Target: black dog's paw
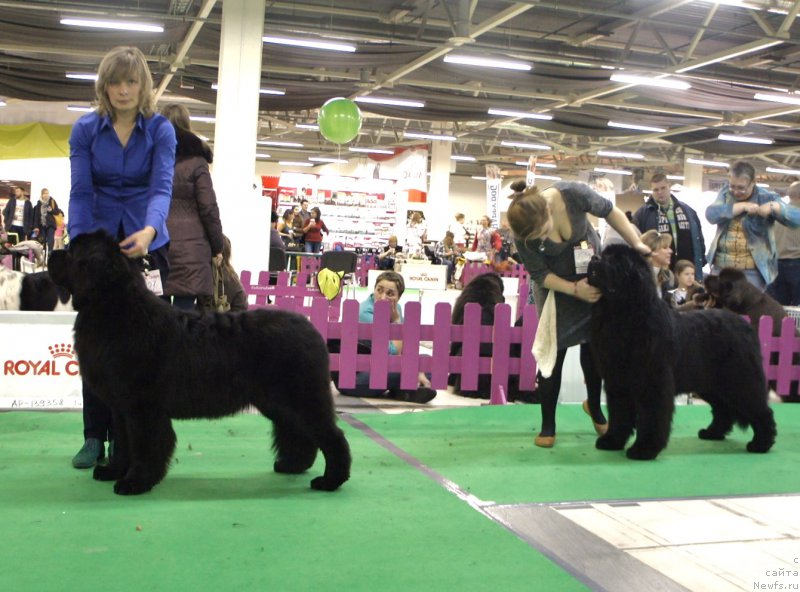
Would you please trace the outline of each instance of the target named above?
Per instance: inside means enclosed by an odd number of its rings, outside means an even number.
[[[93,475],[93,480],[104,481],[115,481],[121,478],[123,474],[121,470],[117,465],[110,464],[108,465],[99,465],[94,468]]]
[[[602,450],[622,450],[624,447],[627,439],[622,439],[614,436],[611,434],[607,433],[596,440],[596,448]]]
[[[320,476],[313,479],[310,484],[312,489],[320,491],[334,491],[340,487],[341,483],[332,482],[324,476]]]
[[[635,443],[626,451],[627,458],[634,460],[652,460],[656,458],[659,452],[660,451]]]
[[[114,486],[114,493],[121,495],[136,495],[148,492],[153,488],[153,484],[136,479],[125,478],[117,481]]]
[[[282,459],[280,459],[275,461],[274,466],[274,470],[276,473],[293,474],[299,474],[308,470],[309,466],[306,464],[300,464],[300,463]]]
[[[760,442],[756,440],[753,440],[746,445],[746,451],[753,453],[765,453],[769,451],[773,444],[769,442]]]
[[[725,439],[726,434],[713,430],[709,428],[698,430],[698,437],[703,440],[721,441]]]

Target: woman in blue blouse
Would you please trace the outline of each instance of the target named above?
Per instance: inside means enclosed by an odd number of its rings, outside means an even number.
[[[132,47],[117,47],[109,52],[101,62],[95,87],[97,106],[95,111],[82,117],[73,127],[70,140],[71,188],[68,216],[68,233],[72,237],[102,228],[119,238],[122,252],[132,259],[148,256],[150,270],[159,270],[163,286],[168,272],[167,250],[169,241],[166,223],[170,205],[176,146],[175,130],[167,119],[155,112],[152,77],[142,51]],[[90,468],[105,456],[104,442],[113,440],[113,422],[109,408],[83,385],[84,445],[72,461],[75,468]]]

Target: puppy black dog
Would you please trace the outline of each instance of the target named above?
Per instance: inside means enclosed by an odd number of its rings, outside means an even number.
[[[748,282],[743,271],[735,268],[722,268],[718,276],[710,275],[703,278],[706,291],[715,308],[723,308],[742,315],[747,315],[755,331],[757,332],[761,316],[770,316],[773,320],[773,335],[780,335],[781,321],[788,316],[783,306],[767,294]]]
[[[237,313],[199,313],[178,311],[148,291],[137,264],[122,255],[116,241],[102,231],[73,238],[68,251],[54,251],[49,263],[52,279],[72,292],[74,308],[78,311],[74,331],[83,380],[112,410],[116,428],[115,453],[109,465],[94,468],[95,480],[115,480],[114,492],[125,495],[139,494],[149,490],[164,478],[177,440],[170,419],[216,418],[234,414],[251,405],[273,422],[274,471],[284,473],[301,473],[311,467],[319,448],[327,461],[324,474],[311,480],[312,489],[334,491],[348,479],[351,461],[348,442],[337,426],[329,384],[328,357],[324,340],[305,317],[288,311],[262,310]],[[286,372],[286,368],[302,368],[302,372]]]
[[[464,308],[467,303],[478,303],[481,307],[481,325],[494,325],[494,309],[496,304],[505,302],[503,291],[504,287],[501,279],[496,273],[486,273],[474,277],[464,288],[454,304],[451,315],[451,324],[456,325],[462,325],[464,320]],[[453,372],[448,379],[448,384],[454,387],[454,393],[469,397],[490,399],[491,376],[480,374],[477,391],[466,391],[461,388],[461,375]],[[480,347],[480,357],[491,357],[493,349],[491,344],[484,343]],[[450,356],[457,356],[461,354],[463,346],[461,342],[452,342],[450,352]]]
[[[602,298],[592,306],[591,345],[606,387],[609,416],[609,430],[595,442],[598,449],[621,450],[636,429],[636,441],[627,451],[628,458],[643,460],[653,459],[666,447],[670,433],[676,392],[695,392],[711,405],[712,423],[697,433],[701,439],[723,440],[736,422],[740,427],[752,426],[754,437],[747,445],[748,452],[767,452],[775,441],[776,427],[768,401],[759,343],[753,330],[739,315],[723,310],[674,311],[659,298],[649,263],[627,245],[609,245],[600,257],[593,258],[588,268],[588,282],[602,291]]]

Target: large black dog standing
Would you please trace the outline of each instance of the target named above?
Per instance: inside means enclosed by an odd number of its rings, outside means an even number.
[[[605,384],[609,415],[608,432],[597,440],[596,448],[608,450],[622,450],[635,429],[636,441],[626,452],[629,459],[652,460],[667,446],[674,409],[674,397],[680,392],[695,392],[711,405],[712,423],[697,433],[702,440],[723,440],[736,422],[741,427],[752,426],[755,437],[746,445],[749,452],[767,452],[775,442],[776,428],[768,400],[758,340],[750,326],[739,315],[723,310],[674,311],[659,298],[649,263],[627,245],[612,245],[589,263],[588,282],[602,291],[602,298],[592,307],[591,342]]]
[[[84,380],[111,408],[116,426],[115,453],[109,465],[94,468],[95,480],[116,480],[114,492],[125,495],[147,492],[164,478],[177,440],[170,419],[215,418],[231,415],[251,405],[273,422],[274,471],[284,473],[301,473],[309,469],[321,449],[326,463],[324,475],[311,480],[312,489],[334,491],[348,479],[351,461],[348,443],[337,425],[329,384],[328,354],[323,339],[306,318],[288,311],[263,310],[234,313],[190,313],[178,311],[148,291],[138,267],[121,253],[116,242],[103,232],[75,237],[67,251],[54,251],[48,266],[54,281],[70,289],[77,314],[75,325],[75,346]],[[302,370],[287,373],[287,367]]]

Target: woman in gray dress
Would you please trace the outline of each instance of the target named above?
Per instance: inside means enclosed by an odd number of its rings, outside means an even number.
[[[555,413],[561,382],[561,372],[567,348],[581,344],[580,360],[586,384],[588,398],[583,407],[591,417],[597,432],[603,434],[608,425],[600,405],[601,379],[596,369],[588,346],[591,305],[601,297],[601,292],[586,281],[587,266],[591,256],[600,252],[600,238],[588,219],[587,213],[604,219],[629,244],[642,254],[649,255],[651,251],[640,239],[638,233],[625,216],[613,203],[581,182],[559,182],[541,191],[536,186],[526,187],[524,180],[511,185],[514,191],[507,215],[510,226],[514,233],[518,255],[531,277],[533,297],[540,315],[549,291],[554,291],[556,306],[557,355],[552,373],[548,378],[538,375],[537,380],[542,412],[542,427],[534,442],[538,446],[548,448],[554,445],[556,432]]]

